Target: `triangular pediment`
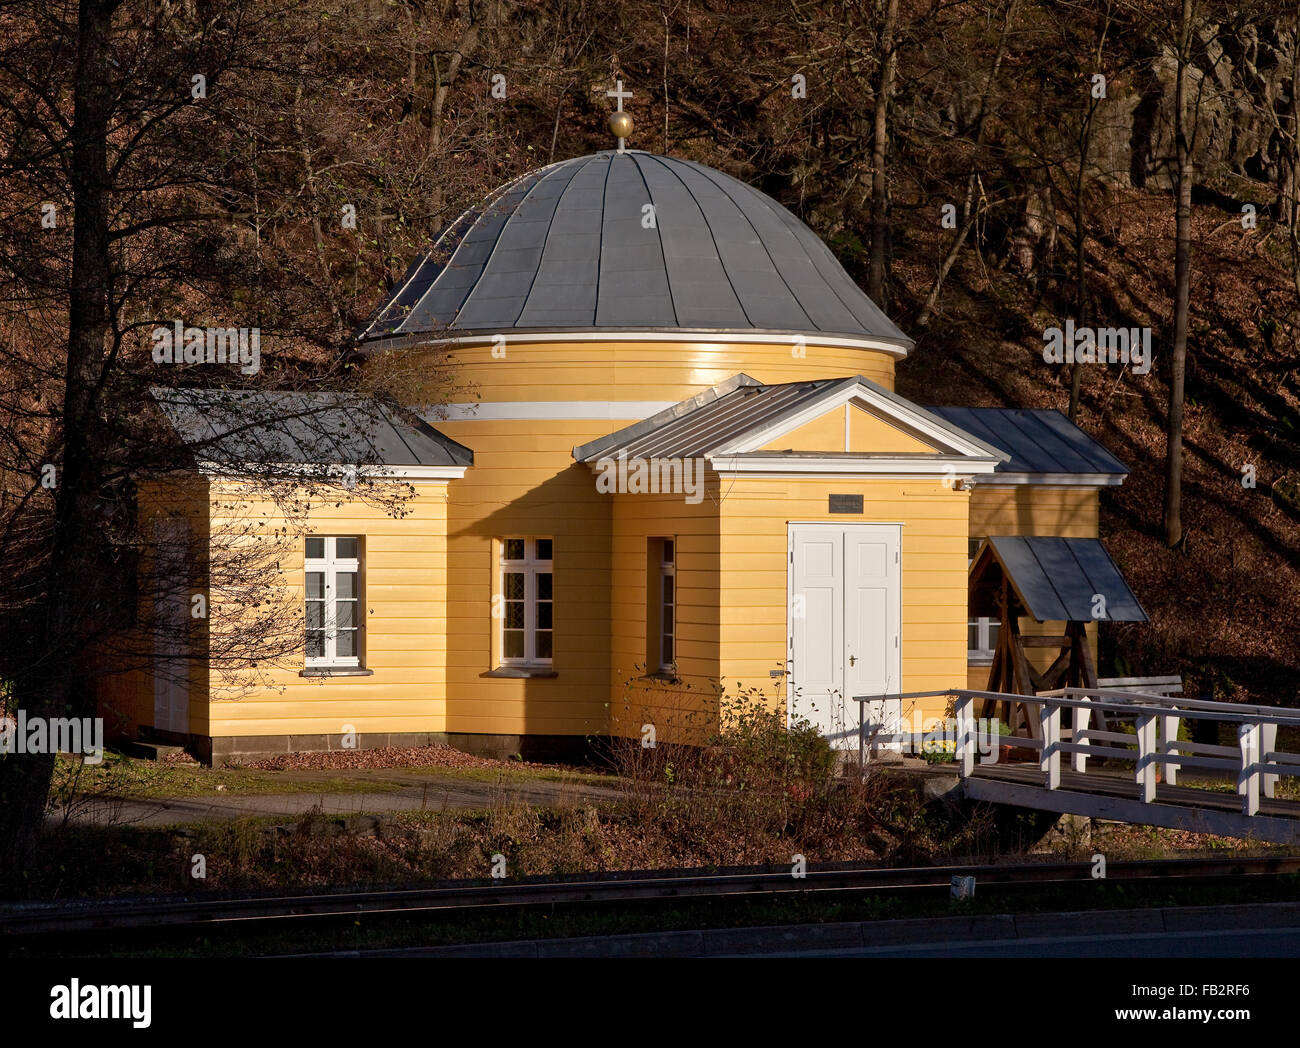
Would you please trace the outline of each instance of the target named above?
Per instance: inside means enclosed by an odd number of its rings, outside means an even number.
[[[860,377],[831,384],[796,408],[757,423],[713,450],[716,455],[727,455],[781,452],[878,455],[1004,456],[986,444],[900,396]]]
[[[576,460],[593,464],[609,458],[703,458],[717,466],[768,468],[760,463],[801,459],[800,469],[861,469],[930,473],[950,470],[987,473],[1007,457],[1002,451],[863,376],[766,386],[745,375],[737,375],[722,385],[574,450]]]
[[[943,454],[946,449],[933,439],[927,439],[889,419],[862,402],[854,400],[828,409],[817,417],[780,434],[756,450],[775,452],[780,451],[875,454]]]

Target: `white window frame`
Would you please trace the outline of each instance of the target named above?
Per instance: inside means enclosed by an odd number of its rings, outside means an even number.
[[[968,661],[979,661],[990,660],[994,657],[995,651],[990,642],[990,635],[992,627],[997,624],[992,617],[979,617],[968,620],[968,626],[977,626],[977,640],[981,646],[968,650]]]
[[[659,632],[660,672],[673,672],[676,662],[677,650],[676,643],[675,614],[677,606],[677,594],[675,565],[676,539],[669,537],[660,540],[659,547],[661,552],[659,569]],[[673,578],[673,599],[671,603],[671,614],[672,622],[668,621],[669,615],[668,603],[665,598],[665,579]],[[665,638],[672,638],[673,659],[663,660]],[[673,544],[673,559],[669,560],[666,554],[668,543]]]
[[[968,619],[968,627],[977,626],[977,639],[980,646],[972,649],[968,649],[968,663],[992,662],[995,652],[990,642],[991,625],[995,621],[990,617],[983,616]],[[968,570],[974,559],[973,551],[968,551]],[[982,540],[970,540],[977,549]]]
[[[554,608],[555,602],[553,557],[554,553],[554,539],[550,536],[525,536],[512,535],[500,539],[500,556],[498,566],[498,584],[503,602],[503,610],[498,625],[501,666],[552,667],[553,657],[538,657],[536,653],[538,595],[538,575],[550,574],[552,578],[552,596],[549,601],[552,607],[552,623],[550,629],[553,653],[555,632]],[[523,657],[506,655],[506,619],[504,605],[507,601],[505,577],[508,573],[523,574],[524,578],[524,653]],[[507,559],[507,544],[512,541],[524,541],[524,559]],[[536,555],[538,541],[550,541],[552,545],[552,558],[543,560]]]
[[[306,573],[321,572],[324,576],[324,656],[305,656],[305,665],[310,668],[320,667],[357,668],[361,667],[363,608],[361,559],[362,555],[362,537],[353,535],[330,536],[310,535],[308,539],[322,539],[324,546],[324,556],[320,558],[304,557],[304,610],[306,606]],[[337,651],[338,628],[336,619],[337,575],[349,573],[356,574],[356,613],[355,631],[357,656],[338,656]],[[357,548],[357,557],[343,558],[336,556],[338,538],[355,540]]]

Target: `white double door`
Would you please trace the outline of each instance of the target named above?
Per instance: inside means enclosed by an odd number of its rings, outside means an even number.
[[[859,706],[854,697],[900,692],[901,561],[901,527],[894,524],[790,524],[789,528],[788,709],[792,723],[800,718],[812,723],[836,747],[855,748],[859,738]],[[898,701],[867,706],[868,722],[890,733],[898,731]]]

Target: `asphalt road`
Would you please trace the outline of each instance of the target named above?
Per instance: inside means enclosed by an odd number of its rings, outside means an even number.
[[[1286,927],[1274,929],[1204,930],[1142,934],[1109,934],[951,942],[929,942],[900,946],[793,950],[776,953],[766,951],[732,955],[773,957],[906,958],[1131,958],[1170,959],[1255,958],[1300,958],[1300,927]]]

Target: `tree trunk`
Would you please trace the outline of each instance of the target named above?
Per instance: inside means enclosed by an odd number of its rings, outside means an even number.
[[[42,612],[33,618],[32,671],[15,681],[15,698],[29,718],[82,715],[89,710],[88,695],[81,689],[80,639],[88,633],[88,615],[102,614],[92,588],[97,574],[94,558],[102,448],[97,420],[100,373],[104,363],[110,285],[108,130],[114,92],[109,47],[112,17],[119,0],[81,0],[78,17],[70,173],[74,207],[68,350],[62,420],[62,461],[57,466],[50,570]],[[14,755],[0,763],[0,878],[17,882],[35,854],[56,758],[50,754]]]
[[[1190,247],[1192,160],[1189,139],[1187,105],[1187,87],[1193,15],[1193,0],[1183,0],[1179,32],[1179,47],[1175,113],[1175,137],[1177,182],[1174,323],[1174,335],[1170,369],[1170,388],[1167,424],[1167,453],[1164,510],[1165,541],[1170,548],[1178,545],[1183,535],[1181,516],[1182,430],[1190,296]]]
[[[872,169],[872,228],[868,286],[868,296],[882,308],[886,308],[885,286],[888,255],[887,246],[888,226],[886,170],[888,138],[888,108],[893,94],[895,58],[893,39],[897,22],[898,0],[884,0],[884,11],[879,27],[880,72],[875,101]]]

